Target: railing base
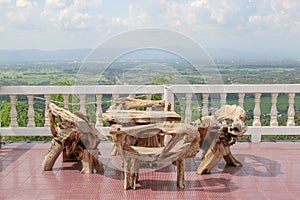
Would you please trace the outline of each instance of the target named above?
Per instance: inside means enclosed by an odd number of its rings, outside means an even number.
[[[264,135],[300,135],[300,126],[292,127],[287,127],[283,126],[273,127],[266,126],[254,127],[250,126],[252,127],[248,127],[248,131],[244,134],[246,135],[250,135],[251,137],[251,142],[261,142],[261,136]],[[0,127],[0,143],[1,141],[1,137],[4,136],[52,136],[51,132],[49,127]],[[106,135],[109,135],[109,127],[96,127],[97,130],[102,133]]]

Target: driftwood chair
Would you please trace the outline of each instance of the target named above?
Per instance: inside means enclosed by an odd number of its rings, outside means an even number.
[[[171,163],[171,162],[177,166],[177,186],[184,189],[184,158],[193,157],[199,152],[200,135],[196,126],[180,123],[176,123],[173,121],[180,121],[180,116],[174,112],[168,111],[169,105],[167,101],[160,101],[142,100],[127,98],[122,98],[115,101],[113,105],[103,114],[104,119],[111,123],[110,133],[112,136],[117,150],[123,162],[125,175],[124,185],[124,189],[135,189],[138,178],[139,168],[142,163],[148,163],[160,165],[162,164]],[[165,135],[170,135],[171,139],[167,142],[165,142]],[[137,108],[142,108],[145,110],[132,110]],[[146,107],[154,109],[152,110],[147,110]]]
[[[107,140],[107,137],[99,132],[97,130],[87,116],[79,112],[74,113],[74,114],[64,109],[59,107],[52,103],[51,102],[48,106],[50,122],[50,126],[51,132],[54,137],[52,140],[51,146],[42,164],[43,170],[51,170],[56,160],[61,153],[63,153],[63,161],[74,160],[82,160],[83,167],[81,173],[89,174],[93,173],[94,169],[98,172],[103,172],[103,165],[98,158],[100,151],[98,150],[98,146],[101,140]],[[59,121],[56,124],[56,118]]]
[[[232,105],[225,105],[215,112],[214,116],[208,116],[196,121],[201,137],[200,147],[204,150],[203,154],[203,158],[197,170],[197,173],[200,174],[210,173],[214,166],[223,158],[228,165],[237,166],[243,165],[232,155],[230,148],[237,140],[240,137],[248,130],[244,123],[247,120],[246,113],[240,106]]]

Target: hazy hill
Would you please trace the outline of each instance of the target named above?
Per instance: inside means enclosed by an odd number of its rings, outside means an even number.
[[[17,63],[28,62],[49,61],[65,61],[76,60],[81,61],[87,56],[90,51],[90,49],[73,49],[59,50],[49,51],[34,49],[26,49],[22,50],[0,50],[0,63]]]
[[[88,56],[92,49],[68,49],[48,51],[44,50],[32,49],[25,49],[23,50],[0,50],[0,63],[21,63],[28,62],[51,61],[82,61]],[[254,60],[261,61],[268,60],[266,61],[273,60],[275,61],[280,60],[291,60],[299,62],[300,60],[300,55],[295,53],[283,52],[285,53],[275,51],[271,52],[252,52],[244,51],[222,48],[208,48],[207,51],[213,60],[224,61],[243,61]],[[161,54],[161,56],[158,52],[142,51],[137,53],[129,55],[127,58],[134,59],[167,59],[172,57],[166,57],[166,54]],[[116,51],[113,49],[108,49],[104,51],[106,55],[111,55]],[[101,56],[105,58],[105,54]]]

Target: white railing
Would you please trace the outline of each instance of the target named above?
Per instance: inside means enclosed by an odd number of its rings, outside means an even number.
[[[184,121],[188,123],[192,121],[192,107],[194,102],[195,94],[201,97],[201,101],[197,102],[203,117],[210,114],[213,96],[218,95],[217,99],[220,105],[226,104],[228,94],[237,94],[238,97],[237,102],[243,108],[245,99],[251,93],[254,97],[253,120],[252,126],[248,126],[248,130],[246,134],[251,136],[251,142],[261,142],[261,135],[300,135],[300,126],[296,126],[295,121],[295,95],[300,92],[300,84],[276,84],[272,85],[164,85],[160,86],[154,85],[110,85],[88,86],[0,86],[0,95],[5,95],[9,96],[11,109],[10,110],[10,127],[0,127],[0,136],[42,136],[51,135],[49,127],[49,120],[47,106],[45,108],[45,120],[44,127],[36,127],[34,119],[35,117],[34,107],[36,98],[43,98],[45,105],[49,104],[51,95],[57,94],[61,94],[63,98],[63,107],[68,108],[73,102],[69,102],[69,95],[76,95],[78,101],[75,101],[81,112],[86,113],[86,108],[87,104],[95,104],[95,126],[101,131],[108,134],[108,127],[103,127],[102,118],[103,95],[111,95],[111,101],[121,96],[145,95],[147,99],[151,99],[153,94],[161,94],[164,99],[168,99],[171,103],[173,111],[174,109],[175,98],[179,95],[184,96],[184,108],[182,112]],[[288,94],[288,107],[287,114],[288,118],[285,126],[278,126],[277,113],[277,98],[280,93]],[[17,108],[16,103],[18,96],[27,96],[28,114],[28,122],[26,127],[19,127],[17,121]],[[261,108],[260,106],[262,94],[271,94],[270,126],[261,126]],[[94,100],[92,100],[87,96],[93,96]]]

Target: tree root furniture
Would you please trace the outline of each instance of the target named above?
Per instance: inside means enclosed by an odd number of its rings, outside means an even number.
[[[103,114],[104,119],[111,123],[110,134],[112,135],[116,149],[123,162],[125,176],[124,185],[124,189],[136,189],[136,183],[138,180],[138,175],[141,164],[149,163],[157,165],[163,165],[171,162],[177,166],[177,186],[184,189],[184,163],[183,159],[196,156],[199,150],[200,135],[196,126],[188,124],[174,123],[181,120],[180,116],[176,113],[168,110],[169,106],[168,101],[159,101],[143,100],[127,98],[121,98],[116,100],[112,106]],[[164,140],[166,135],[170,135],[171,139],[167,141]]]
[[[177,186],[184,189],[184,158],[194,158],[201,147],[203,150],[203,158],[197,170],[198,174],[209,173],[223,157],[228,165],[241,166],[239,161],[235,159],[230,150],[230,146],[236,142],[237,138],[242,136],[247,130],[244,124],[246,118],[246,114],[242,107],[225,105],[215,112],[213,116],[206,116],[190,124],[184,123],[180,123],[181,117],[176,113],[169,110],[170,106],[168,101],[160,101],[144,100],[128,98],[121,98],[116,100],[108,110],[103,114],[104,120],[110,122],[110,130],[114,143],[114,154],[118,153],[122,159],[125,174],[124,183],[124,189],[136,189],[136,184],[138,180],[138,175],[141,165],[146,164],[161,166],[171,163],[177,166]],[[58,156],[63,152],[63,160],[67,160],[71,159],[82,160],[83,166],[81,173],[103,172],[103,166],[98,157],[99,153],[98,146],[101,139],[107,139],[106,136],[98,132],[88,118],[88,117],[78,112],[73,114],[65,109],[57,107],[55,104],[50,103],[48,106],[51,132],[54,137],[52,141],[51,147],[42,164],[44,170],[51,170]]]
[[[100,154],[98,147],[101,140],[105,140],[108,138],[100,133],[99,133],[87,116],[79,112],[74,113],[74,114],[64,109],[59,107],[52,103],[51,102],[48,106],[50,122],[50,126],[51,132],[54,137],[51,142],[51,146],[42,164],[43,170],[51,170],[55,162],[60,154],[63,153],[63,161],[77,161],[82,160],[82,167],[81,173],[90,174],[94,172],[94,170],[97,172],[103,172],[103,165],[98,158]],[[56,125],[56,119],[58,122]]]
[[[215,112],[214,116],[208,116],[196,121],[197,126],[201,136],[201,140],[200,145],[204,151],[202,160],[197,170],[197,173],[200,174],[210,173],[214,166],[223,158],[228,165],[241,166],[241,163],[236,159],[235,159],[230,150],[230,146],[234,144],[240,136],[241,137],[247,130],[247,129],[244,123],[247,119],[245,111],[240,107],[235,105],[229,106],[230,105],[225,105]]]
[[[184,163],[183,159],[195,157],[199,150],[200,145],[203,150],[203,158],[196,173],[200,174],[209,173],[216,164],[224,157],[227,164],[237,166],[242,164],[234,158],[230,150],[230,146],[234,144],[238,138],[242,136],[247,130],[244,124],[246,117],[246,113],[241,107],[233,105],[232,106],[226,105],[222,107],[212,116],[203,117],[191,124],[181,123],[175,123],[181,120],[179,115],[174,112],[169,111],[170,106],[167,101],[159,101],[143,100],[127,98],[121,98],[116,100],[112,106],[103,114],[104,119],[109,122],[111,126],[110,131],[115,144],[114,154],[118,152],[124,164],[125,179],[124,184],[124,189],[135,189],[138,176],[139,168],[142,163],[148,163],[160,165],[171,162],[177,166],[177,186],[184,189]],[[171,135],[171,139],[166,141],[165,136]]]

